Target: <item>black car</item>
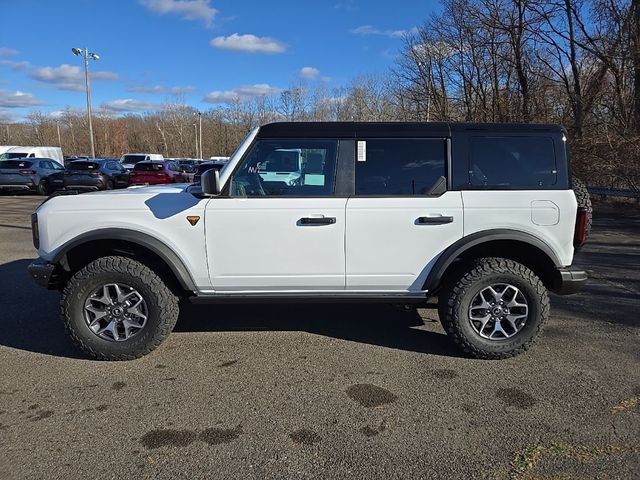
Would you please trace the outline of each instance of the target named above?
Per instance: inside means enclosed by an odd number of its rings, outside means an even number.
[[[79,160],[70,162],[67,166],[67,169],[62,176],[64,188],[68,190],[101,190],[119,188],[126,188],[129,184],[129,174],[125,168],[115,159],[97,159],[95,160]]]
[[[203,173],[209,170],[214,168],[220,171],[228,162],[226,161],[209,161],[200,163],[194,176],[193,183],[200,183],[201,177]]]
[[[197,172],[197,168],[199,162],[195,160],[183,159],[179,159],[181,160],[177,160],[179,167],[182,171],[184,173],[193,174]]]
[[[64,172],[64,167],[54,160],[47,158],[19,158],[19,159],[0,160],[0,191],[27,191],[36,192],[42,195],[48,195],[58,189],[62,188],[62,172]]]

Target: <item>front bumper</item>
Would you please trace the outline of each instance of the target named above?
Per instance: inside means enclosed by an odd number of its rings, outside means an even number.
[[[54,272],[56,265],[50,263],[45,260],[39,258],[33,261],[28,267],[28,270],[32,278],[37,285],[47,288],[53,288],[53,281],[55,277]]]
[[[554,286],[553,292],[560,295],[568,295],[573,294],[581,290],[586,283],[588,277],[586,271],[577,270],[573,270],[569,267],[566,268],[558,269],[558,277]]]

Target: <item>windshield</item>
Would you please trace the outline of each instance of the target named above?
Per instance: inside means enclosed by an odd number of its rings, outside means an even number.
[[[124,155],[121,162],[124,164],[137,164],[137,163],[145,160],[146,156],[144,155]]]
[[[98,170],[100,167],[99,163],[80,161],[73,161],[75,162],[70,162],[68,166],[68,169],[73,170]]]
[[[0,169],[27,169],[32,166],[32,162],[28,161],[10,160],[6,160],[4,161],[0,161]]]
[[[0,159],[11,159],[24,158],[28,156],[28,153],[20,152],[6,152],[1,155],[0,154]]]
[[[134,171],[163,171],[164,167],[164,164],[160,163],[151,163],[145,162],[143,163],[137,163],[134,168]]]

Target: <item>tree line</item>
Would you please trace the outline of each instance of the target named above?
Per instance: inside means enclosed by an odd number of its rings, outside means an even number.
[[[329,88],[323,84],[297,83],[274,95],[235,100],[201,113],[204,156],[229,155],[251,128],[272,121],[438,121],[563,123],[568,130],[572,169],[591,184],[637,189],[640,185],[640,2],[636,0],[442,0],[439,12],[428,17],[423,25],[403,39],[403,45],[389,72],[359,76],[343,87]],[[170,157],[196,157],[197,111],[183,102],[172,100],[159,111],[116,116],[98,108],[93,120],[97,156],[116,156],[133,151],[158,152]],[[2,144],[61,145],[65,154],[85,154],[90,150],[85,113],[70,108],[56,118],[34,111],[25,123],[6,125],[0,134]]]

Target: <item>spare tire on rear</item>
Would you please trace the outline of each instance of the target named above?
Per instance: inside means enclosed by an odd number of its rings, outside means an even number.
[[[593,209],[591,199],[585,183],[580,179],[572,174],[571,179],[571,188],[573,189],[577,202],[578,208],[582,207],[587,209],[587,223],[585,231],[587,237],[589,236],[592,224],[592,217]]]

